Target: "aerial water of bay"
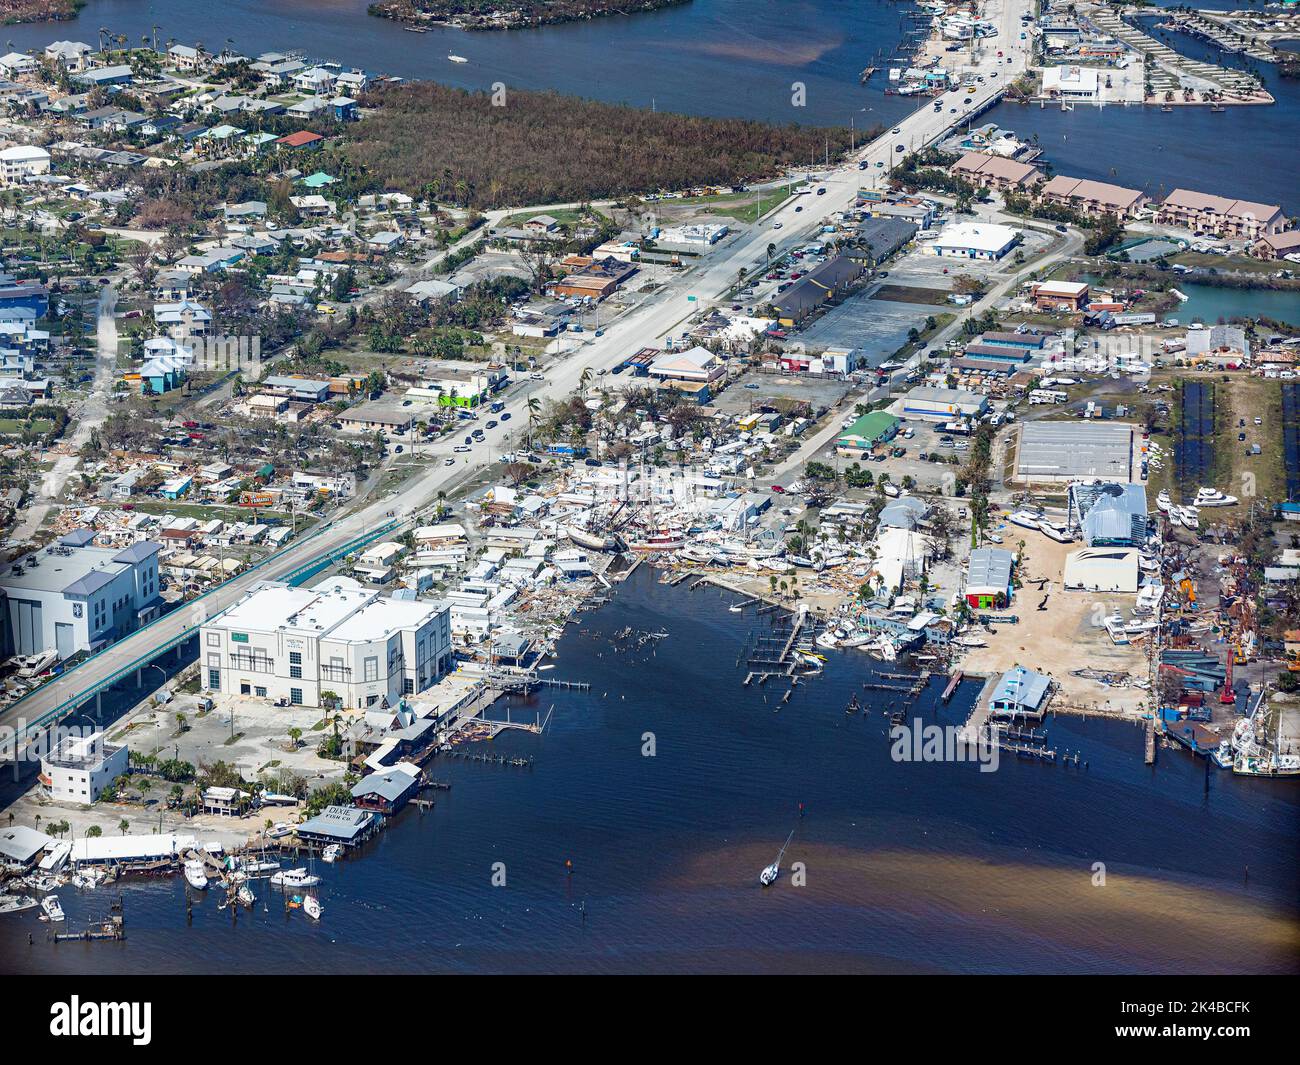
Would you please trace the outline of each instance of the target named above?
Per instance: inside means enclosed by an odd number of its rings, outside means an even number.
[[[466,33],[452,28],[415,33],[366,13],[367,0],[89,0],[76,21],[4,27],[11,46],[29,49],[66,36],[96,43],[100,26],[135,43],[149,35],[240,52],[290,51],[402,77],[430,79],[471,89],[486,89],[496,83],[695,114],[867,128],[895,120],[916,107],[914,99],[886,96],[884,69],[865,85],[858,84],[863,67],[883,64],[918,24],[907,17],[916,9],[905,0],[701,0],[656,12],[513,32]],[[1202,107],[1180,107],[1170,114],[1153,107],[1076,107],[1073,111],[1003,104],[985,118],[1039,139],[1057,172],[1140,187],[1154,194],[1179,186],[1282,205],[1290,212],[1300,211],[1294,190],[1295,147],[1300,141],[1300,81],[1286,81],[1265,63],[1261,73],[1278,103],[1265,107],[1235,107],[1217,115]],[[1225,63],[1236,61],[1182,34],[1168,38],[1180,51]],[[806,106],[791,106],[796,81],[804,86]],[[448,61],[451,52],[469,59],[464,65]]]
[[[552,677],[590,682],[590,692],[552,690],[512,713],[527,718],[553,710],[544,736],[507,732],[486,750],[536,759],[531,769],[438,756],[429,775],[452,786],[428,813],[408,809],[358,857],[317,869],[325,917],[316,926],[260,881],[257,907],[232,919],[214,890],[198,899],[188,922],[180,877],[122,884],[127,937],[121,943],[49,944],[34,911],[0,921],[0,971],[49,972],[603,971],[1286,972],[1300,971],[1300,930],[1292,914],[1300,877],[1293,837],[1298,798],[1288,782],[1238,779],[1176,750],[1161,750],[1155,767],[1144,766],[1140,728],[1103,719],[1054,718],[1045,724],[1053,746],[1081,754],[1080,768],[1004,759],[992,774],[971,764],[895,762],[885,712],[895,695],[864,690],[873,661],[859,652],[829,652],[827,668],[781,706],[777,689],[742,685],[741,651],[770,618],[727,611],[736,596],[708,588],[665,587],[643,566],[602,605],[568,628]],[[964,721],[979,686],[966,684],[946,707],[937,678],[915,707],[927,722]],[[60,894],[72,929],[106,913],[118,887]],[[794,829],[780,882],[764,890],[756,878]],[[614,635],[627,628],[669,635],[630,652]],[[844,712],[854,693],[867,705],[864,713]]]

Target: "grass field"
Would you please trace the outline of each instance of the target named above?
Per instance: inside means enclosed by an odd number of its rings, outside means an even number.
[[[705,213],[733,218],[740,222],[751,224],[786,202],[793,193],[791,185],[774,189],[764,190],[761,195],[757,191],[698,197],[693,197],[664,201],[666,206],[701,206]],[[801,187],[797,183],[793,188]]]

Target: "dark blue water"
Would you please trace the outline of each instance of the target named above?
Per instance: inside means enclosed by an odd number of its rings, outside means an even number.
[[[17,48],[31,48],[65,36],[95,41],[100,26],[138,42],[157,25],[158,40],[200,41],[212,51],[228,45],[246,54],[291,49],[376,71],[484,90],[496,82],[688,113],[750,117],[782,122],[870,126],[892,121],[915,108],[906,98],[884,96],[884,73],[861,87],[857,73],[893,53],[913,24],[906,17],[912,6],[897,0],[702,0],[660,12],[510,33],[472,33],[437,29],[421,35],[365,14],[365,0],[92,0],[73,23],[5,26],[5,36]],[[1157,108],[1077,107],[1071,112],[1003,104],[989,118],[1026,136],[1037,133],[1057,172],[1144,188],[1158,197],[1176,185],[1282,205],[1299,212],[1294,179],[1300,135],[1300,82],[1281,79],[1267,63],[1261,67],[1276,106],[1231,109],[1220,115],[1198,106],[1163,114]],[[1181,34],[1165,37],[1184,53],[1228,64],[1244,62]],[[806,107],[792,107],[792,85],[806,86]],[[469,58],[469,64],[452,64],[445,58],[450,51]]]
[[[892,53],[913,23],[905,21],[911,4],[889,0],[701,0],[664,11],[514,32],[469,33],[439,28],[420,35],[366,14],[365,0],[92,0],[76,22],[5,27],[5,37],[22,49],[69,37],[95,42],[98,27],[126,35],[133,45],[159,25],[158,40],[200,41],[213,52],[228,45],[250,56],[268,50],[300,50],[311,56],[405,77],[433,79],[469,89],[487,89],[495,82],[688,113],[751,117],[780,122],[869,126],[892,120],[914,109],[901,98],[885,97],[883,73],[864,88],[857,83],[860,70],[875,63],[878,50]],[[792,84],[797,81],[806,86],[806,106],[792,107]],[[448,62],[448,52],[467,57],[468,65]]]
[[[1027,138],[1035,135],[1057,173],[1140,188],[1159,199],[1177,186],[1257,202],[1280,204],[1289,215],[1300,211],[1296,174],[1300,153],[1300,80],[1280,78],[1274,66],[1223,53],[1209,44],[1182,34],[1153,30],[1149,18],[1143,28],[1184,55],[1225,66],[1257,68],[1276,103],[1270,106],[1228,107],[1224,113],[1211,113],[1207,107],[1175,107],[1172,113],[1162,113],[1157,107],[1079,106],[1068,112],[1050,106],[1003,104],[989,113],[989,119]]]
[[[547,735],[505,734],[496,748],[536,756],[532,771],[446,760],[432,762],[431,776],[453,783],[429,814],[408,810],[358,858],[323,869],[325,918],[319,927],[275,904],[233,923],[208,896],[186,926],[181,880],[126,885],[127,940],[121,944],[46,945],[40,921],[29,915],[0,918],[0,969],[24,971],[643,971],[1297,971],[1296,788],[1215,774],[1206,793],[1202,762],[1164,750],[1155,769],[1142,766],[1142,733],[1132,725],[1061,718],[1048,724],[1054,744],[1084,753],[1086,771],[1011,761],[987,775],[968,765],[894,763],[881,711],[847,716],[843,707],[869,673],[869,658],[833,652],[828,668],[777,711],[779,689],[741,688],[737,658],[760,619],[727,613],[728,594],[661,587],[645,568],[566,636],[554,676],[591,681],[592,693],[551,693],[536,708],[556,707]],[[797,824],[786,864],[805,862],[808,885],[760,889],[755,878]],[[615,653],[609,635],[625,626],[671,632],[655,652]],[[107,891],[84,896],[62,891],[71,927],[108,907]],[[964,690],[949,709],[934,710],[938,685],[920,704],[926,717],[955,722],[965,716],[974,692]],[[1092,886],[1094,862],[1107,864],[1107,885]],[[496,862],[505,864],[506,887],[490,886]],[[655,757],[642,756],[647,731],[656,739]]]

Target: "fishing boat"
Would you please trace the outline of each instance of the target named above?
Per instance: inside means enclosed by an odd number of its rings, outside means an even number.
[[[302,901],[302,907],[305,914],[314,921],[318,921],[321,919],[322,907],[317,898],[313,895],[307,894]]]
[[[332,864],[342,855],[342,847],[338,844],[330,844],[323,849],[322,856],[323,861]]]
[[[470,61],[465,57],[454,54],[449,54],[447,57],[449,61],[460,64],[464,64]]]
[[[779,851],[775,861],[761,871],[759,877],[760,884],[765,887],[769,886],[775,882],[779,876],[781,859],[793,837],[794,831],[792,830],[785,843]]]
[[[319,877],[309,873],[306,868],[299,867],[294,869],[281,870],[273,874],[270,879],[270,885],[284,889],[313,887],[320,883]]]
[[[40,905],[43,912],[43,919],[53,923],[65,921],[65,915],[57,895],[48,895],[42,899]]]
[[[629,546],[631,550],[639,552],[667,552],[676,551],[686,546],[686,542],[680,531],[668,529],[660,529],[648,534],[644,539],[632,542]]]
[[[188,859],[183,866],[184,877],[187,883],[196,890],[205,890],[208,886],[208,879],[203,861],[196,859]]]

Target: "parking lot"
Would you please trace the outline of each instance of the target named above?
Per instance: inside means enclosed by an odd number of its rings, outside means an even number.
[[[866,353],[866,363],[874,369],[886,361],[907,342],[909,330],[921,327],[927,317],[940,312],[943,307],[876,299],[865,293],[854,297],[827,312],[798,337],[814,350],[829,347],[857,348]]]

